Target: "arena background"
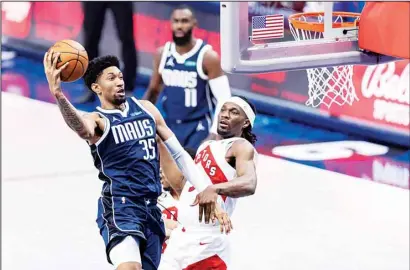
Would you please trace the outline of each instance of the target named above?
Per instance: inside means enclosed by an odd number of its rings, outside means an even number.
[[[410,147],[409,126],[409,87],[408,83],[409,61],[402,61],[373,67],[355,66],[353,80],[360,101],[350,106],[333,106],[329,109],[322,107],[315,109],[306,107],[303,103],[307,100],[308,86],[306,71],[281,72],[248,76],[230,75],[230,82],[235,92],[243,94],[257,103],[259,110],[271,114],[288,117],[328,128],[365,136],[371,139]],[[4,4],[2,10],[3,45],[40,57],[45,49],[60,39],[72,39],[82,42],[83,10],[80,2],[55,3],[51,2],[23,2],[19,4]],[[139,84],[146,84],[151,73],[153,54],[158,46],[171,39],[169,16],[172,9],[179,2],[134,2],[134,24],[136,45],[140,62],[138,71],[140,75]],[[194,34],[211,44],[215,50],[220,51],[219,36],[219,2],[189,3],[194,7],[200,26]],[[107,14],[100,53],[120,55],[119,44],[115,31],[111,13]],[[281,6],[275,9],[260,2],[251,6],[249,15],[256,15],[277,12],[287,15],[297,11]],[[335,10],[360,12],[364,2],[348,2],[336,4]],[[70,20],[66,20],[66,10],[70,10]],[[285,38],[293,39],[288,29]]]
[[[279,156],[293,161],[376,181],[393,184],[407,188],[409,184],[409,149],[410,145],[409,118],[409,61],[399,61],[387,65],[369,66],[355,66],[353,79],[359,99],[353,106],[332,106],[330,110],[325,107],[313,108],[303,105],[307,99],[308,87],[306,71],[281,72],[252,75],[229,75],[233,92],[246,96],[256,104],[259,113],[263,113],[258,120],[262,125],[259,131],[258,151],[271,156],[277,156],[272,150],[275,146],[290,145]],[[82,30],[83,14],[81,2],[10,2],[2,4],[2,48],[18,55],[11,61],[7,61],[7,55],[2,56],[2,92],[17,92],[21,95],[49,102],[55,102],[49,94],[42,66],[43,53],[55,42],[62,39],[83,40]],[[148,83],[152,70],[153,52],[171,38],[169,18],[172,8],[183,2],[134,2],[134,33],[139,61],[136,96],[141,97]],[[295,151],[292,145],[326,141],[330,141],[362,140],[389,145],[389,150],[381,155],[364,154],[357,150],[359,146],[345,145],[338,147],[352,149],[355,153],[346,157],[327,157],[319,154],[329,148],[328,144],[313,146],[320,157],[305,156],[298,158],[285,153]],[[199,25],[194,35],[205,40],[219,52],[219,2],[188,2],[195,10]],[[120,49],[112,14],[107,12],[100,46],[101,54],[114,54],[120,56]],[[280,4],[290,2],[261,2],[250,5],[250,16],[278,12],[288,15],[302,10],[305,4],[297,6],[295,10]],[[81,80],[64,85],[65,91],[77,108],[85,110],[94,109],[87,104],[77,103],[86,90]],[[335,9],[360,12],[364,2],[335,2]],[[286,39],[293,39],[287,29]],[[361,166],[352,167],[359,161]],[[70,20],[66,20],[68,9]],[[272,7],[272,3],[278,3]],[[307,148],[303,151],[311,151]]]
[[[360,100],[352,106],[313,109],[303,105],[307,98],[308,83],[305,71],[281,72],[248,76],[229,75],[233,92],[247,96],[256,104],[259,112],[254,131],[258,136],[256,147],[260,155],[258,191],[256,195],[241,201],[234,222],[239,232],[236,236],[236,269],[254,269],[254,263],[247,258],[258,259],[265,270],[268,262],[280,269],[408,269],[409,259],[408,226],[409,218],[408,193],[410,184],[409,81],[409,60],[371,67],[354,66],[354,83]],[[108,269],[94,221],[96,199],[100,192],[100,181],[96,180],[96,172],[92,165],[87,147],[65,126],[50,94],[42,63],[44,53],[54,42],[63,39],[83,40],[82,32],[83,10],[80,2],[2,2],[2,157],[2,223],[5,269]],[[172,9],[179,2],[136,2],[134,15],[135,37],[139,60],[136,96],[141,97],[146,88],[152,70],[152,58],[156,48],[171,39],[169,16]],[[219,2],[188,2],[193,6],[199,21],[195,35],[206,40],[219,52]],[[286,16],[304,7],[305,2],[260,2],[250,6],[251,15],[282,13]],[[107,12],[100,53],[121,55],[112,15]],[[80,81],[64,84],[64,92],[78,110],[91,111],[98,102],[86,103],[79,102],[87,90]],[[364,2],[336,2],[337,9],[348,11],[360,11]],[[250,243],[259,248],[248,248],[243,253],[243,247]],[[267,241],[270,248],[263,248],[257,245]],[[286,39],[293,39],[287,28]]]

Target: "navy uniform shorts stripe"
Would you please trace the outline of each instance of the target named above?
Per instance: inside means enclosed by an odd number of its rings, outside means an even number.
[[[165,238],[165,228],[162,219],[162,214],[160,210],[156,205],[156,200],[152,200],[147,206],[146,200],[141,203],[121,203],[119,208],[115,206],[119,203],[114,199],[103,197],[98,200],[98,212],[97,223],[100,229],[100,233],[104,241],[106,248],[107,261],[111,263],[108,255],[111,249],[129,235],[133,236],[140,245],[141,256],[144,269],[157,269],[160,261],[161,252],[161,248]],[[114,200],[114,215],[112,209],[112,200]]]

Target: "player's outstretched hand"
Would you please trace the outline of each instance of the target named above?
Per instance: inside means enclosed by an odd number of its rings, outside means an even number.
[[[217,219],[219,221],[221,233],[224,233],[229,234],[233,228],[229,215],[226,213],[218,203],[216,203],[215,210],[215,216],[213,220],[214,223]]]
[[[57,64],[60,53],[56,52],[55,52],[51,49],[44,55],[44,59],[43,62],[46,76],[49,84],[50,92],[55,96],[57,92],[61,92],[61,80],[60,75],[63,70],[68,66],[69,62],[68,62],[59,68],[57,68]]]
[[[216,192],[216,190],[213,185],[211,185],[197,195],[193,205],[199,204],[199,222],[203,222],[203,216],[205,216],[205,223],[209,225],[209,221],[214,219],[215,215],[215,206],[217,201],[218,195]]]

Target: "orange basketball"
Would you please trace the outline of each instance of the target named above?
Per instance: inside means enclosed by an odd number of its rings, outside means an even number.
[[[62,67],[65,63],[69,62],[68,66],[62,71],[61,76],[61,80],[65,82],[71,82],[75,81],[79,79],[83,76],[87,69],[89,60],[88,59],[88,55],[86,51],[83,46],[79,43],[73,40],[62,40],[55,43],[50,49],[60,53],[60,57],[57,61],[57,68]]]

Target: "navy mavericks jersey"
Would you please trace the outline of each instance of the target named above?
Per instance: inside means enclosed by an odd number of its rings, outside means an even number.
[[[202,64],[205,52],[213,47],[198,38],[196,44],[188,53],[181,55],[176,51],[175,43],[167,42],[164,47],[158,71],[162,78],[164,84],[163,97],[163,106],[167,119],[174,120],[189,121],[211,116],[214,110],[214,105],[213,96],[208,85],[208,76],[203,72]]]
[[[98,113],[102,116],[105,121],[105,129],[102,136],[98,142],[90,146],[95,166],[99,171],[99,178],[104,182],[102,196],[127,197],[138,197],[157,198],[161,193],[161,187],[159,173],[159,155],[156,142],[156,124],[152,115],[146,110],[142,106],[136,98],[132,97],[126,100],[124,111],[116,110],[107,110],[97,107]]]

